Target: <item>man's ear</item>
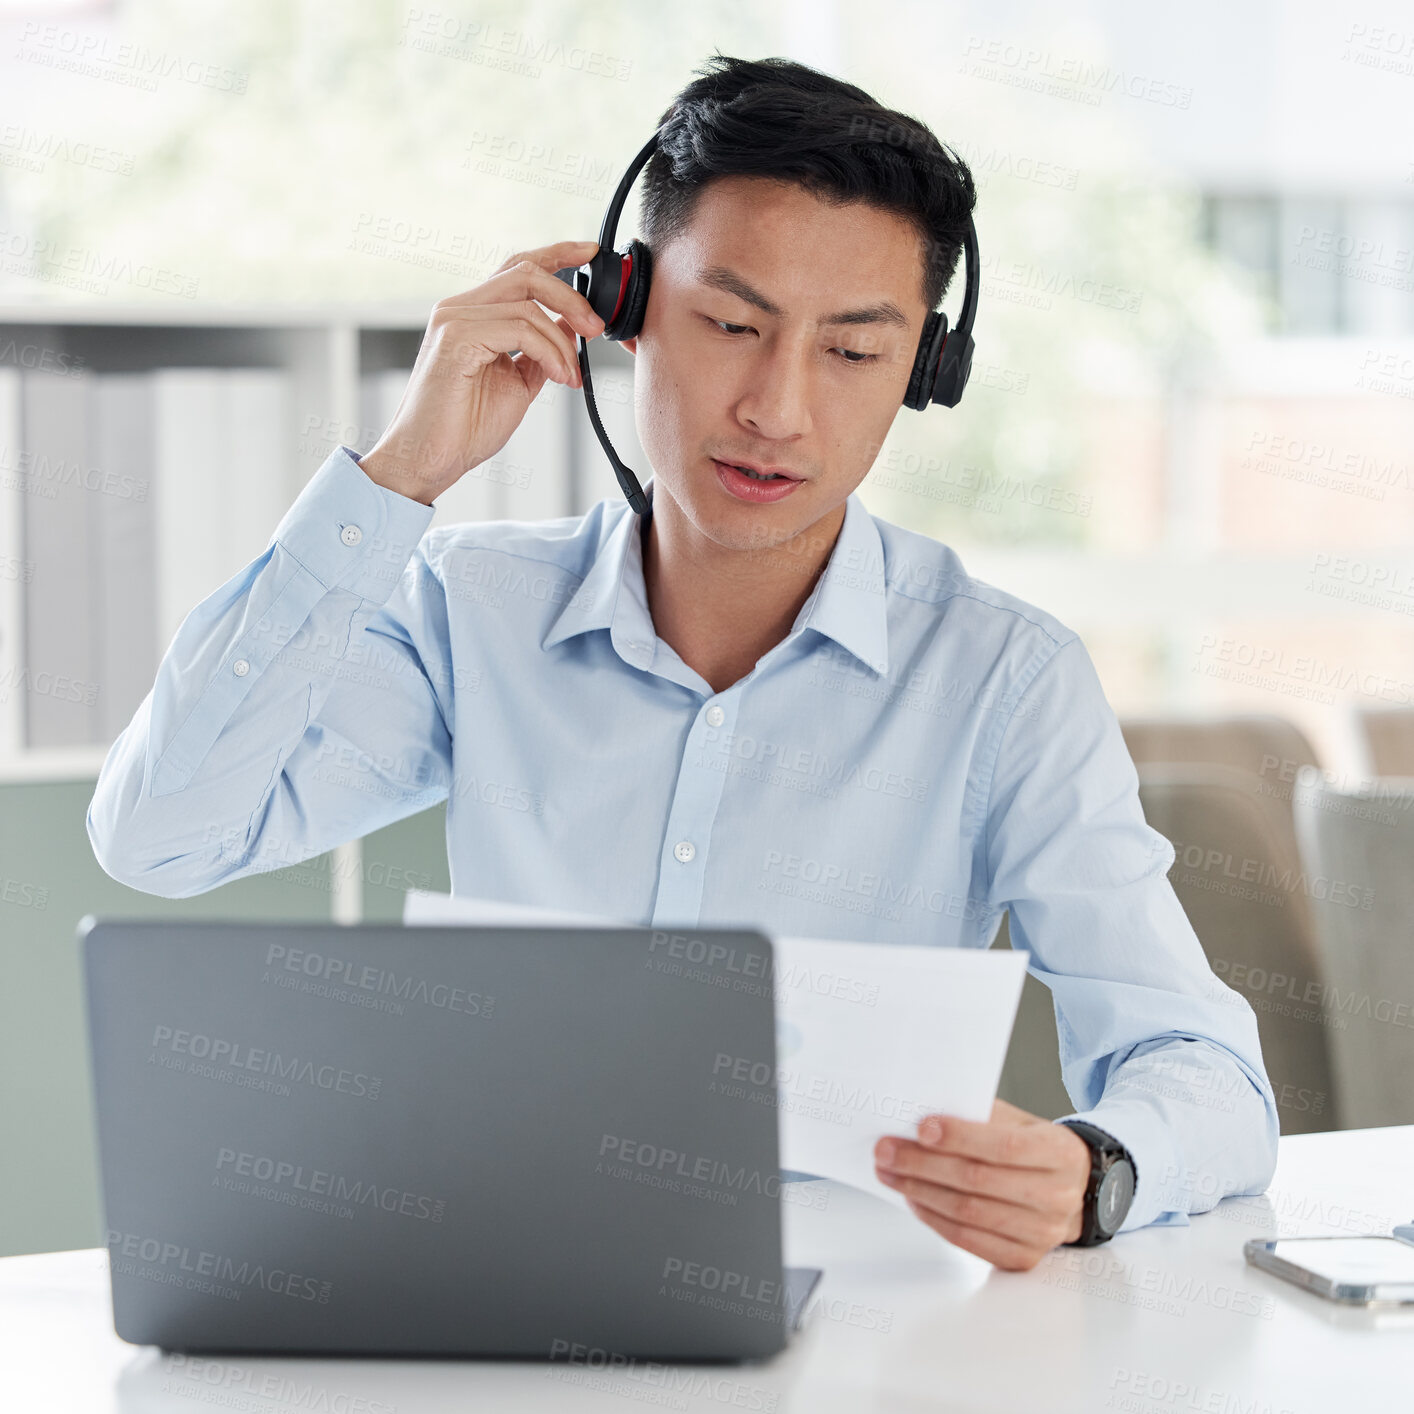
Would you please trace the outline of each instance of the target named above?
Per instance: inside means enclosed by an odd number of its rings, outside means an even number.
[[[625,348],[632,354],[636,355],[636,347],[639,336],[635,336],[631,338],[619,341],[621,347]]]

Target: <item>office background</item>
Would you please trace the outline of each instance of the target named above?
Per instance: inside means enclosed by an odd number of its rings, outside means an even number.
[[[973,166],[983,281],[972,382],[958,411],[901,416],[859,494],[874,513],[956,545],[970,571],[1051,610],[1084,636],[1136,757],[1148,817],[1176,843],[1175,884],[1218,972],[1256,1005],[1286,1131],[1414,1120],[1394,1091],[1414,1091],[1407,896],[1414,696],[1414,17],[1391,3],[1337,10],[1309,1],[1167,7],[1098,0],[1071,5],[788,0],[667,10],[643,0],[409,6],[393,0],[74,3],[0,0],[0,1140],[5,1153],[0,1254],[96,1245],[101,1239],[74,928],[82,914],[393,919],[407,887],[448,887],[440,808],[319,858],[191,900],[160,900],[116,885],[93,861],[82,821],[103,754],[150,686],[158,657],[186,611],[262,550],[281,513],[336,443],[369,448],[395,407],[433,301],[481,282],[514,250],[596,233],[608,194],[672,95],[710,53],[789,56],[846,78],[928,123]],[[502,454],[442,498],[435,521],[574,514],[616,490],[576,396],[551,384]],[[1065,1113],[1047,993],[1030,980],[1001,1093],[1039,1113]],[[604,418],[630,464],[640,468],[628,355],[595,347]]]

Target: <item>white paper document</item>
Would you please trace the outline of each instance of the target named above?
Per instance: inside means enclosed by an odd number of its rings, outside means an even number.
[[[918,1121],[928,1114],[947,1114],[973,1120],[989,1119],[1030,955],[1024,951],[986,950],[775,937],[774,948],[780,1167],[838,1180],[907,1207],[901,1195],[876,1179],[872,1149],[884,1133],[916,1139]],[[638,923],[411,889],[406,896],[404,920],[407,924],[458,924],[643,927]],[[761,1077],[727,1068],[712,1083],[743,1097],[761,1088]]]

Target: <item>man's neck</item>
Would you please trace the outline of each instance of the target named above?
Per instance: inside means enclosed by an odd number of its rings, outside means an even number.
[[[655,633],[670,645],[682,660],[720,693],[751,672],[759,658],[785,638],[829,560],[846,512],[843,505],[783,545],[754,550],[730,551],[703,537],[679,508],[655,486],[649,513],[642,518],[644,580]]]

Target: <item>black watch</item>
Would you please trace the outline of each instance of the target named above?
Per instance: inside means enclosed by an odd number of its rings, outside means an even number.
[[[1090,1246],[1108,1241],[1116,1234],[1128,1213],[1133,1200],[1137,1175],[1130,1152],[1109,1134],[1093,1125],[1079,1120],[1063,1120],[1058,1122],[1076,1131],[1090,1148],[1092,1165],[1090,1178],[1084,1198],[1082,1235],[1067,1245]]]

